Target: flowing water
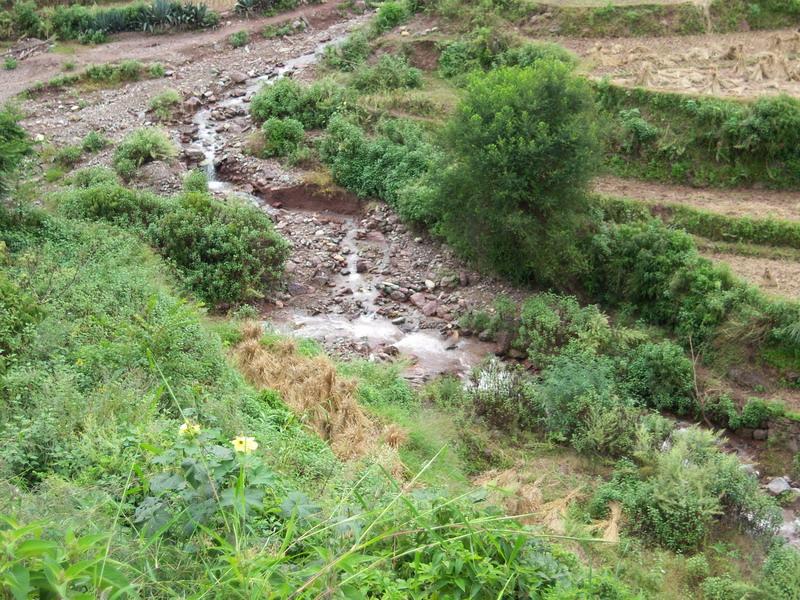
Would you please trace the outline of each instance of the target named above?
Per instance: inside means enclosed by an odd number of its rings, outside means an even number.
[[[442,373],[455,373],[463,375],[492,352],[493,346],[475,339],[447,340],[436,330],[409,330],[379,314],[376,301],[380,293],[373,282],[358,272],[357,266],[360,256],[356,236],[357,224],[355,219],[342,215],[348,231],[340,245],[347,254],[346,275],[337,275],[335,283],[340,287],[349,289],[356,304],[361,307],[361,314],[353,317],[336,314],[323,314],[313,315],[301,310],[285,310],[274,313],[272,324],[282,331],[332,344],[346,340],[366,344],[372,352],[391,346],[414,361],[408,371],[409,378],[426,379]],[[244,94],[218,102],[213,108],[204,108],[195,115],[194,122],[198,127],[198,140],[205,156],[203,164],[212,191],[242,197],[270,213],[274,210],[256,196],[237,189],[229,183],[219,179],[214,165],[223,146],[221,137],[213,123],[212,110],[244,107],[262,85],[269,84],[317,62],[327,46],[343,41],[344,35],[320,43],[313,51],[288,60],[268,73],[248,80]],[[381,241],[384,267],[389,264],[389,245]]]

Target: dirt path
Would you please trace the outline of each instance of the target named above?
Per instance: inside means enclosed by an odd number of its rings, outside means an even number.
[[[222,26],[212,30],[187,32],[159,35],[145,35],[137,33],[128,33],[117,36],[111,42],[94,46],[79,46],[74,54],[45,53],[36,55],[20,62],[17,69],[10,71],[0,71],[0,102],[5,102],[37,82],[48,80],[64,73],[63,66],[68,61],[75,62],[77,71],[91,64],[111,62],[128,59],[135,59],[147,62],[161,62],[176,66],[214,52],[214,46],[224,42],[231,33],[242,30],[253,32],[259,31],[266,25],[302,17],[306,19],[312,27],[321,28],[342,18],[338,2],[330,2],[323,4],[309,5],[270,17],[246,20],[237,18],[223,22]]]
[[[639,200],[653,204],[681,204],[726,215],[739,217],[746,216],[757,218],[773,217],[790,220],[800,220],[800,191],[783,191],[744,189],[703,189],[626,179],[610,176],[597,178],[594,185],[595,191],[602,194]]]

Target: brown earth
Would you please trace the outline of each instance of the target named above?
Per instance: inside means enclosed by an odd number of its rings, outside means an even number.
[[[620,85],[645,87],[650,89],[712,95],[720,97],[746,98],[784,93],[800,97],[800,34],[793,30],[785,30],[657,37],[588,39],[559,38],[555,40],[585,59],[585,67],[591,76],[599,79],[605,77]]]
[[[75,54],[41,53],[20,62],[16,70],[0,71],[0,104],[38,82],[46,81],[64,73],[64,64],[69,61],[74,62],[78,71],[90,65],[132,59],[148,62],[168,63],[174,66],[184,65],[219,51],[219,46],[224,45],[229,34],[243,30],[258,33],[264,26],[303,17],[313,28],[323,28],[342,19],[342,10],[337,2],[309,5],[270,17],[251,19],[230,18],[219,27],[211,30],[152,35],[145,35],[138,33],[127,33],[116,36],[110,42],[94,46],[75,46]]]
[[[771,217],[789,220],[800,220],[800,191],[781,191],[750,189],[734,189],[692,188],[686,186],[663,184],[603,175],[594,181],[594,190],[601,194],[639,200],[653,204],[681,204],[726,215],[738,217],[747,216],[755,218]]]

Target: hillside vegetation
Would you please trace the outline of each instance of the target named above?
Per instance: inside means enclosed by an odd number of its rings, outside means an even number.
[[[148,121],[113,131],[114,140],[95,130],[57,148],[31,139],[13,105],[0,110],[0,598],[421,598],[799,600],[800,554],[787,533],[786,514],[798,504],[797,406],[766,394],[800,387],[800,302],[771,296],[702,256],[696,238],[800,248],[797,224],[595,195],[591,183],[604,169],[634,177],[725,187],[741,183],[796,189],[800,108],[790,96],[739,102],[627,88],[587,78],[577,57],[554,42],[531,41],[517,25],[535,14],[582,15],[573,32],[643,34],[654,19],[678,14],[679,29],[732,28],[743,19],[765,29],[799,12],[792,2],[712,3],[706,15],[696,5],[556,8],[521,2],[387,2],[345,39],[326,47],[313,74],[266,80],[228,127],[256,173],[304,172],[302,194],[313,178],[331,188],[328,220],[346,223],[330,252],[354,253],[341,239],[382,238],[388,257],[397,238],[334,209],[346,192],[389,209],[395,231],[407,230],[422,261],[445,249],[514,293],[460,302],[458,314],[440,318],[451,348],[470,335],[497,349],[465,373],[409,382],[409,363],[396,352],[362,358],[309,339],[291,337],[271,323],[290,289],[315,289],[295,274],[327,260],[318,247],[289,233],[291,223],[208,181],[215,168],[181,170],[182,187],[148,183],[146,169],[192,160],[176,130],[185,90],[147,88]],[[112,30],[97,24],[158,6],[37,8],[17,1],[8,14],[27,15],[40,31],[74,14],[73,37]],[[45,98],[73,84],[129,85],[146,73],[144,65],[124,62],[39,88]],[[337,253],[333,269],[352,282],[364,266]],[[212,52],[256,52],[245,32]],[[286,6],[239,0],[240,14],[262,14]],[[316,239],[326,234],[311,211],[296,210]],[[406,295],[379,264],[384,294]],[[776,491],[758,476],[762,466],[786,484]],[[348,315],[321,296],[318,307],[347,322]],[[444,278],[418,288],[443,297]],[[747,387],[729,375],[738,369],[758,383]],[[209,114],[226,107],[195,99]],[[290,23],[280,35],[288,37],[305,29]],[[454,287],[470,275],[447,273]]]

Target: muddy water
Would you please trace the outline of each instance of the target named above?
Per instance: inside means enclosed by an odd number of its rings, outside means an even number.
[[[443,373],[465,374],[492,352],[493,346],[474,339],[445,339],[437,330],[421,330],[403,323],[394,322],[378,314],[377,300],[379,293],[374,281],[358,272],[359,248],[356,239],[357,222],[353,215],[337,215],[345,220],[347,232],[340,249],[347,255],[346,273],[335,278],[336,289],[347,288],[361,311],[360,315],[323,314],[313,315],[301,310],[284,309],[271,315],[271,324],[279,329],[297,336],[312,338],[332,346],[344,340],[367,346],[372,356],[379,352],[396,351],[412,361],[407,373],[410,379],[424,380]],[[260,198],[237,189],[230,183],[219,179],[215,167],[216,158],[223,145],[212,119],[212,109],[204,108],[196,114],[194,121],[198,126],[198,141],[205,155],[203,163],[212,191],[242,197],[270,213],[274,210]],[[249,79],[243,96],[230,98],[216,104],[214,109],[235,108],[243,107],[264,84],[269,84],[315,63],[329,45],[340,43],[345,37],[341,36],[320,43],[313,51],[288,60],[267,74]],[[383,267],[389,267],[389,246],[382,241]],[[309,212],[305,209],[294,209],[293,212]]]

